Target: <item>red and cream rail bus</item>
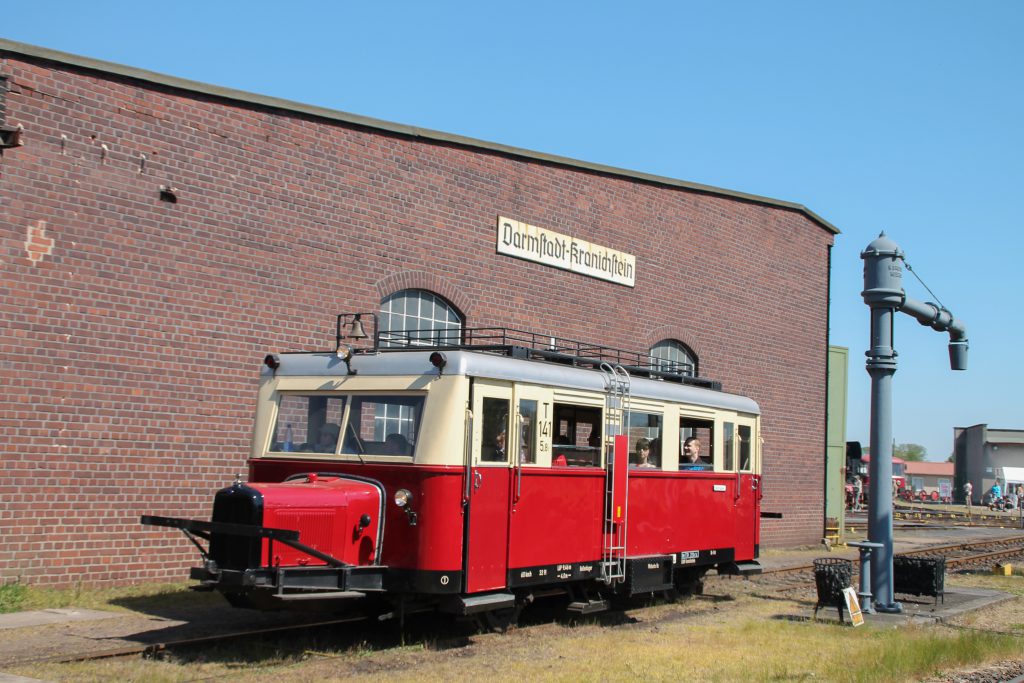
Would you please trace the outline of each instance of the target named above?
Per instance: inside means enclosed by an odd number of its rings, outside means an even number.
[[[761,491],[759,409],[753,400],[721,391],[716,382],[688,376],[688,369],[613,349],[504,329],[464,329],[451,341],[444,332],[377,332],[356,350],[344,343],[348,331],[358,338],[373,314],[339,315],[337,351],[268,355],[262,369],[248,477],[215,493],[211,522],[146,516],[142,523],[182,529],[199,548],[204,562],[190,573],[200,589],[221,591],[235,606],[266,607],[315,600],[355,601],[377,598],[394,610],[413,603],[462,614],[510,614],[539,594],[566,593],[570,609],[585,612],[603,610],[610,595],[698,589],[705,572],[757,574]],[[699,461],[682,461],[683,443],[692,436],[702,441]],[[642,442],[649,455],[641,467],[636,443]]]

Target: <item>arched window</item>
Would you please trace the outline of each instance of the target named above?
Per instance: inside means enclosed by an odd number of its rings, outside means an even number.
[[[460,342],[463,323],[462,317],[456,309],[440,297],[430,291],[417,289],[409,289],[396,292],[385,297],[381,303],[380,326],[381,346],[390,346],[456,344]]]
[[[653,366],[664,371],[677,373],[687,376],[698,376],[698,359],[691,349],[679,341],[671,339],[667,339],[658,342],[650,350],[650,358]]]

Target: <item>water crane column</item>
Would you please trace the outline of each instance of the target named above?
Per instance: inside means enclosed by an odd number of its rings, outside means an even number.
[[[871,409],[869,509],[869,542],[880,544],[871,562],[871,582],[875,610],[882,612],[902,612],[902,607],[894,598],[893,574],[892,475],[892,378],[896,371],[898,355],[893,346],[894,312],[902,311],[938,331],[948,331],[950,335],[949,351],[952,370],[966,370],[968,342],[964,325],[945,309],[935,304],[920,302],[907,297],[902,286],[902,268],[904,255],[898,245],[882,234],[860,254],[864,262],[864,301],[871,309],[871,346],[867,353],[866,369],[871,378]]]

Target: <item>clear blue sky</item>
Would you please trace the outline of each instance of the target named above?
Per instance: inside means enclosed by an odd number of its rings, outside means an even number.
[[[911,265],[948,308],[966,323],[971,344],[970,368],[961,374],[948,370],[946,336],[901,315],[896,326],[895,440],[923,444],[934,461],[950,455],[953,427],[987,422],[992,427],[1024,429],[1024,314],[1024,242],[1019,215],[1024,186],[1024,2],[917,0],[894,2],[607,2],[599,1],[439,2],[180,1],[164,3],[38,0],[5,4],[0,37],[210,83],[530,149],[801,203],[841,229],[833,254],[831,343],[850,348],[848,438],[868,442],[869,380],[864,368],[870,310],[862,303],[862,249],[883,229],[903,248]],[[910,297],[933,300],[909,274],[903,281]],[[795,290],[793,306],[808,305]]]

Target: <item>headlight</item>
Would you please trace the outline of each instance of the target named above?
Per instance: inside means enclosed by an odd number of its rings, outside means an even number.
[[[394,501],[396,505],[401,508],[404,508],[410,504],[412,500],[412,493],[405,489],[400,489],[394,493]]]

